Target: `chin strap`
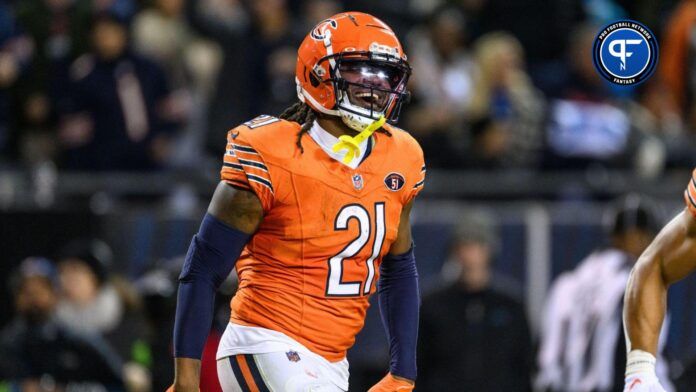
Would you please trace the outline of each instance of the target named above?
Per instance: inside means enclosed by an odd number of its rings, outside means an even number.
[[[381,117],[368,125],[365,129],[355,136],[343,135],[339,137],[339,141],[333,146],[332,150],[337,153],[342,150],[348,150],[343,160],[344,164],[349,164],[360,152],[359,145],[385,124],[386,120],[385,116],[379,116]]]

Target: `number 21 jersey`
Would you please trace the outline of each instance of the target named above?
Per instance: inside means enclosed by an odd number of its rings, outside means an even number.
[[[264,212],[263,221],[236,263],[240,284],[231,304],[231,321],[240,325],[261,327],[284,333],[331,362],[342,360],[363,325],[370,295],[375,291],[382,257],[387,254],[397,235],[401,211],[423,189],[425,170],[422,149],[408,133],[394,127],[384,126],[390,135],[375,132],[372,151],[354,170],[332,158],[308,135],[302,137],[303,152],[296,146],[299,124],[267,116],[262,116],[230,131],[221,174],[222,180],[237,188],[253,191],[260,199]]]

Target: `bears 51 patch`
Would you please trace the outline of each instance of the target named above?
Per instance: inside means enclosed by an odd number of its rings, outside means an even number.
[[[405,184],[405,180],[404,176],[399,173],[393,172],[387,175],[384,180],[385,186],[392,191],[397,191],[401,189]]]

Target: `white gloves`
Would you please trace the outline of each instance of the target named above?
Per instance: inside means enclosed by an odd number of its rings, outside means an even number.
[[[650,373],[635,373],[625,377],[625,383],[624,392],[665,392],[654,372]]]
[[[640,350],[633,350],[628,353],[624,392],[665,392],[656,375],[655,370],[655,357],[650,353]]]

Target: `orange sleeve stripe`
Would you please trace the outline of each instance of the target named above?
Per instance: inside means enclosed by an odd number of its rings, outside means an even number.
[[[235,152],[236,152],[253,156],[255,155],[256,156],[260,155],[254,148],[248,145],[241,144],[237,143],[229,143],[227,147],[235,150]]]
[[[266,165],[262,161],[258,160],[253,160],[241,158],[238,158],[238,163],[249,169],[258,171],[261,175],[268,176],[268,169]]]
[[[236,162],[223,162],[223,170],[243,171],[243,166],[240,164]]]
[[[265,186],[269,190],[271,194],[275,194],[271,183],[270,180],[265,179],[265,178],[254,175],[255,174],[246,173],[246,174],[248,181],[260,184],[260,185]]]
[[[694,217],[696,217],[696,206],[693,201],[690,197],[688,191],[684,191],[684,197],[685,203],[687,208]]]
[[[274,194],[274,191],[269,174],[258,169],[252,168],[241,164],[235,163],[224,162],[221,171],[221,179],[225,181],[236,181],[245,184],[251,188],[255,188],[253,184],[257,184],[268,189],[271,194]]]
[[[696,202],[696,180],[693,179],[695,178],[692,178],[689,183],[687,190],[692,200],[692,201]]]
[[[693,177],[696,177],[696,171],[695,169],[687,187],[684,193],[684,197],[685,203],[690,212],[696,217],[696,179]]]
[[[236,355],[235,357],[238,363],[240,369],[245,381],[251,392],[260,392],[258,386],[257,386],[250,369],[245,356],[243,355]]]
[[[223,161],[234,166],[224,165],[238,170],[242,170],[246,173],[255,176],[255,178],[262,178],[270,186],[271,180],[269,170],[259,153],[251,147],[233,143],[228,143],[228,148],[227,152],[224,156]]]
[[[234,187],[239,189],[246,190],[251,190],[251,189],[248,184],[237,180],[231,179],[227,179],[229,180],[225,180],[225,182]]]

